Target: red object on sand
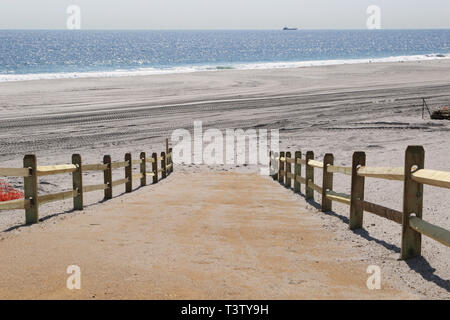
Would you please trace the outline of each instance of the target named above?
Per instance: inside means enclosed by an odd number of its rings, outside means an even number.
[[[6,181],[0,180],[0,202],[3,201],[7,201],[19,199],[24,198],[24,194],[10,186]]]

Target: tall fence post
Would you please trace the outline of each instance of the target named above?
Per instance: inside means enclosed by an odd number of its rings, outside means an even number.
[[[103,159],[103,163],[108,166],[107,167],[104,171],[104,182],[107,186],[107,187],[104,191],[104,198],[105,200],[112,199],[113,192],[112,179],[111,157],[110,155],[105,155]]]
[[[292,185],[291,179],[289,175],[291,172],[291,163],[288,162],[288,158],[291,158],[291,152],[286,152],[285,173],[285,186],[290,189]]]
[[[73,190],[77,192],[79,194],[73,198],[74,208],[74,210],[83,210],[84,205],[83,196],[83,182],[82,163],[82,159],[80,154],[73,154],[72,157],[72,164],[73,164],[78,168],[72,174],[73,186]]]
[[[132,180],[132,169],[133,165],[132,162],[132,158],[131,153],[126,153],[125,156],[125,161],[126,161],[130,162],[125,167],[125,178],[129,179],[128,180],[128,181],[125,185],[125,192],[128,193],[132,192],[133,181]]]
[[[152,156],[153,160],[152,165],[152,172],[154,173],[153,178],[153,183],[157,183],[158,181],[158,158],[157,153],[153,153]]]
[[[313,160],[314,159],[314,155],[313,151],[308,151],[306,154],[306,184],[305,199],[307,200],[314,199],[314,189],[312,188],[308,185],[310,181],[314,184],[314,167],[310,166],[308,163],[309,160]]]
[[[333,165],[334,163],[334,158],[333,154],[328,153],[324,155],[323,166],[323,171],[322,194],[322,212],[328,212],[332,210],[332,201],[327,198],[327,191],[332,191],[333,189],[333,173],[329,173],[327,170],[328,165]]]
[[[166,154],[165,152],[161,152],[161,165],[162,175],[162,179],[165,179],[167,175],[166,158]]]
[[[281,158],[285,157],[285,152],[280,152],[279,155],[279,166],[278,179],[279,183],[283,183],[284,175],[283,173],[282,175],[282,171],[284,171],[284,162],[282,162]]]
[[[412,179],[412,174],[411,170],[415,167],[419,170],[424,168],[424,159],[425,153],[422,146],[408,146],[405,156],[404,177],[404,195],[403,206],[402,229],[401,259],[405,260],[411,258],[416,257],[421,255],[421,234],[410,227],[409,222],[409,218],[413,213],[418,218],[422,219],[423,199],[423,184],[417,182]]]
[[[365,177],[361,176],[358,176],[357,172],[358,168],[366,165],[366,156],[365,152],[354,152],[352,160],[352,167],[351,190],[351,195],[349,221],[349,228],[353,230],[362,228],[363,224],[363,215],[364,211],[363,206],[364,197],[365,181]]]
[[[142,176],[141,179],[140,183],[141,187],[147,186],[145,185],[147,184],[146,177],[146,154],[145,152],[141,152],[140,155],[141,162],[140,165],[140,172]]]
[[[25,200],[29,200],[30,204],[29,208],[25,209],[25,224],[31,224],[38,223],[39,217],[38,187],[37,180],[37,159],[35,155],[25,155],[23,162],[24,168],[30,168],[30,176],[24,178],[24,194]]]
[[[301,151],[296,151],[295,154],[294,173],[295,173],[294,182],[294,192],[299,193],[300,193],[301,186],[300,182],[297,181],[297,177],[301,177],[301,164],[298,164],[297,161],[299,158],[300,160],[302,155]]]

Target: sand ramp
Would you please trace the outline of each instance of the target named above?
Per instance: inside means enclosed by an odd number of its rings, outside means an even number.
[[[226,173],[176,173],[163,182],[114,199],[105,203],[88,207],[83,213],[70,214],[63,218],[50,219],[38,225],[22,228],[19,234],[9,233],[0,243],[1,258],[0,263],[0,298],[125,299],[238,299],[389,298],[409,298],[409,294],[397,290],[390,283],[383,283],[383,290],[369,290],[366,285],[368,265],[359,261],[354,250],[333,242],[333,234],[324,230],[317,212],[307,209],[303,198],[281,187],[270,178],[252,174]],[[65,271],[70,264],[81,267],[81,290],[70,290],[65,286],[68,275]]]

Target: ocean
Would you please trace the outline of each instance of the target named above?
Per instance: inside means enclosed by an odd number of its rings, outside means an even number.
[[[107,77],[205,71],[214,71],[226,69],[256,69],[301,67],[353,63],[445,59],[450,58],[450,30],[330,30],[266,31],[100,31],[77,30],[56,31],[0,30],[0,82],[26,80],[89,77]]]

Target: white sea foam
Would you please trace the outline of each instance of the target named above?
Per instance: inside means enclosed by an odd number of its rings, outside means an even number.
[[[123,69],[111,71],[81,72],[42,73],[28,74],[0,74],[0,82],[40,80],[63,79],[88,78],[93,78],[100,77],[104,78],[113,77],[139,76],[168,74],[201,72],[210,71],[220,71],[232,69],[243,70],[266,69],[301,68],[305,67],[324,66],[351,64],[376,63],[397,62],[422,61],[444,59],[450,59],[450,53],[446,54],[434,54],[406,56],[398,56],[382,58],[364,59],[319,60],[313,61],[274,62],[255,63],[220,65],[221,66],[207,65],[183,66],[168,68],[142,68],[126,70]]]

